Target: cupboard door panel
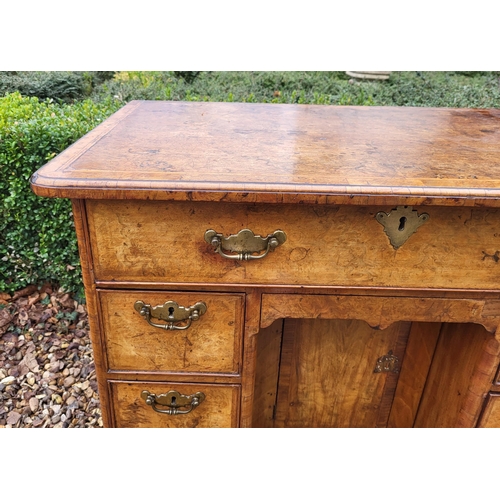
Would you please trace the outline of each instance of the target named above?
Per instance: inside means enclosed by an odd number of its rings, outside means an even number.
[[[426,323],[414,322],[412,325],[399,380],[391,411],[388,427],[404,428],[413,427],[415,419],[432,361],[442,324],[438,323]]]
[[[398,374],[391,372],[374,373],[378,358],[392,351],[402,362],[410,323],[396,323],[383,330],[375,330],[361,320],[301,320],[289,319],[285,321],[275,423],[275,427],[371,427],[386,426],[389,415],[390,405],[394,396]]]
[[[481,325],[444,323],[442,327],[433,360],[415,422],[415,427],[447,428],[459,426],[461,414],[465,409],[470,415],[477,415],[481,405],[481,390],[487,391],[493,377],[493,373],[483,388],[479,387],[470,387],[477,373],[490,371],[491,367],[482,366],[482,356],[486,345],[492,337]],[[472,409],[467,401],[471,391],[477,396],[474,400]]]

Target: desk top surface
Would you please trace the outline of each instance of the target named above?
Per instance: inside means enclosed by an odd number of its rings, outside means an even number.
[[[36,194],[49,197],[271,202],[280,203],[419,204],[500,206],[500,109],[462,109],[394,107],[365,107],[271,104],[153,101],[132,101],[39,170],[32,178],[32,187]]]

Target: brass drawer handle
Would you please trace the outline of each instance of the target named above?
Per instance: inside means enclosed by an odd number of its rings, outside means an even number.
[[[136,301],[134,307],[137,312],[146,319],[151,326],[167,330],[185,330],[190,327],[192,321],[198,320],[200,316],[206,312],[208,306],[203,302],[198,302],[194,305],[186,308],[173,301],[167,301],[162,305],[152,306],[141,301]],[[151,318],[166,321],[166,324],[152,322]],[[185,325],[179,326],[174,323],[188,322]]]
[[[225,258],[235,260],[255,260],[264,258],[268,253],[284,243],[286,240],[286,234],[281,230],[277,230],[270,234],[265,238],[255,234],[249,229],[243,229],[238,234],[225,237],[221,234],[209,228],[206,232],[204,237],[205,241],[215,247],[215,251]],[[233,253],[225,253],[224,251]]]
[[[153,410],[159,413],[170,415],[177,415],[188,414],[205,400],[205,393],[199,392],[188,396],[181,394],[177,391],[169,391],[169,393],[157,395],[146,390],[143,390],[141,394],[142,399],[144,399],[147,405],[151,406]],[[156,405],[167,407],[167,409],[161,409]]]

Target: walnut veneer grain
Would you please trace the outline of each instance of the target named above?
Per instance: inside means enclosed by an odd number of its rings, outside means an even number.
[[[189,199],[194,191],[198,200],[214,201],[218,198],[241,201],[250,194],[255,202],[270,201],[279,202],[291,200],[298,193],[313,195],[312,202],[336,198],[344,204],[360,196],[364,205],[368,197],[374,203],[390,198],[397,204],[420,203],[444,205],[471,204],[500,206],[500,181],[498,157],[500,150],[500,109],[483,110],[430,108],[397,108],[229,103],[142,102],[134,100],[38,172],[33,180],[34,189],[40,195],[79,198]]]
[[[170,427],[181,428],[210,427],[237,427],[239,412],[239,385],[220,385],[138,382],[111,381],[109,385],[113,403],[114,423],[117,427],[125,427],[130,428],[143,427],[166,428]],[[185,415],[174,415],[170,416],[155,412],[151,407],[147,406],[141,396],[143,389],[158,395],[174,390],[186,395],[191,395],[201,391],[206,398],[196,409]]]
[[[372,286],[425,288],[497,289],[500,281],[500,262],[496,256],[500,251],[500,211],[493,209],[443,208],[425,207],[431,218],[397,250],[392,247],[382,225],[374,218],[377,212],[384,209],[389,213],[392,207],[321,207],[297,205],[232,205],[230,210],[222,203],[195,203],[89,200],[87,206],[90,233],[94,254],[94,268],[97,280],[134,281],[231,283],[262,284]],[[287,241],[261,261],[242,263],[221,258],[204,239],[205,230],[213,229],[228,237],[245,228],[252,229],[255,234],[266,236],[279,228],[287,234]]]
[[[243,295],[137,291],[108,291],[100,290],[98,294],[102,315],[104,340],[106,345],[108,367],[112,372],[117,370],[166,372],[173,371],[187,373],[239,373],[241,362],[241,342],[243,323]],[[162,305],[167,301],[172,300],[183,306],[188,307],[200,302],[205,302],[208,310],[186,330],[164,330],[150,326],[134,308],[134,304],[138,299],[153,306]],[[154,320],[160,324],[166,323]]]
[[[380,419],[381,403],[388,377],[395,374],[381,373],[374,373],[377,359],[395,349],[401,326],[397,323],[383,331],[374,331],[365,322],[344,320],[287,320],[285,323],[275,423],[275,427],[369,427],[386,426],[388,413],[382,423]],[[394,385],[389,398],[392,402]]]

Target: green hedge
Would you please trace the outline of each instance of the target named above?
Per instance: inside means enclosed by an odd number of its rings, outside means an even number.
[[[115,100],[108,100],[97,104],[87,99],[72,105],[55,103],[50,100],[42,101],[34,97],[24,97],[15,92],[0,98],[0,198],[2,202],[0,206],[0,292],[12,292],[32,283],[55,282],[67,290],[80,293],[82,289],[80,267],[76,239],[69,200],[41,198],[34,195],[30,188],[29,179],[36,170],[105,119],[122,105]]]
[[[21,71],[0,71],[0,96],[15,92],[20,92],[23,96],[32,97],[37,97],[40,99],[52,99],[58,101],[69,103],[89,97],[94,88],[108,79],[113,78],[114,72],[77,72]]]
[[[92,98],[96,100],[112,96],[125,102],[136,99],[200,101],[221,101],[343,105],[408,106],[443,107],[473,107],[484,108],[500,106],[500,72],[392,72],[388,81],[353,80],[344,72],[318,72],[302,71],[280,72],[235,72],[192,72],[191,77],[174,72],[117,72],[114,78],[96,86]]]

